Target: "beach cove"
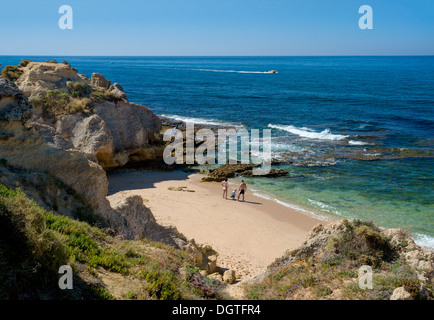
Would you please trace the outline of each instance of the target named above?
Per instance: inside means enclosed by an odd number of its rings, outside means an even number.
[[[138,195],[142,197],[146,206],[150,208],[158,223],[162,225],[173,225],[188,238],[194,238],[196,242],[210,245],[219,253],[218,264],[222,268],[235,270],[243,279],[253,276],[265,270],[268,265],[283,254],[286,250],[295,248],[303,242],[309,230],[317,224],[326,222],[309,216],[302,212],[295,209],[289,208],[270,200],[255,196],[251,190],[247,191],[245,202],[223,199],[220,183],[214,182],[199,182],[203,175],[187,173],[181,171],[165,172],[126,169],[108,173],[109,189],[108,199],[112,205],[132,195]],[[238,184],[233,180],[229,178],[230,190],[237,188]]]

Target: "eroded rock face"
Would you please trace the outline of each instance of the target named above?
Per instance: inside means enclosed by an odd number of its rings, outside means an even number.
[[[207,177],[202,178],[201,182],[214,181],[220,182],[223,181],[227,178],[232,178],[236,176],[253,176],[253,169],[261,166],[257,164],[240,164],[242,163],[235,164],[231,164],[227,163],[215,169],[210,169]],[[266,174],[260,176],[263,177],[272,177],[283,176],[288,174],[288,172],[282,169],[272,169]]]
[[[48,90],[63,89],[67,87],[67,81],[76,81],[80,82],[85,81],[77,73],[77,69],[70,66],[69,63],[46,63],[30,62],[25,66],[20,69],[24,72],[16,82],[19,89],[29,98],[40,98],[44,96]]]
[[[0,79],[0,96],[2,101],[6,97],[10,103],[4,105],[0,112],[0,131],[7,133],[8,137],[0,140],[0,158],[5,159],[9,163],[20,168],[42,172],[47,172],[60,179],[69,185],[80,194],[82,194],[94,208],[103,210],[109,204],[105,197],[107,193],[108,185],[104,170],[99,166],[85,158],[78,150],[65,151],[68,145],[56,138],[55,130],[44,125],[32,127],[26,125],[31,107],[26,97],[17,93],[18,89],[14,83],[5,79]],[[13,101],[9,100],[11,91],[13,94]]]
[[[105,89],[109,89],[111,82],[107,80],[104,76],[98,73],[92,73],[91,78],[91,84],[96,87],[104,88]]]
[[[163,152],[161,145],[162,138],[160,134],[161,126],[161,121],[151,110],[143,106],[129,102],[121,85],[117,83],[113,84],[102,75],[98,73],[93,73],[91,79],[84,75],[78,74],[76,69],[70,66],[68,62],[56,63],[47,63],[31,62],[19,67],[23,73],[16,83],[28,98],[42,99],[51,90],[61,90],[72,97],[68,85],[75,84],[82,85],[85,92],[83,97],[75,98],[77,103],[91,104],[90,110],[86,113],[77,112],[63,115],[57,119],[48,118],[43,106],[35,104],[33,111],[33,122],[40,124],[39,128],[44,130],[42,134],[47,138],[47,125],[55,129],[54,135],[61,136],[64,140],[69,141],[71,146],[79,151],[84,153],[87,158],[93,160],[107,170],[123,166],[130,162],[162,160]],[[98,98],[91,99],[94,90]],[[8,103],[7,101],[0,101],[0,105]],[[65,148],[67,143],[62,142]]]
[[[32,113],[32,106],[13,82],[9,80],[4,78],[0,78],[0,121],[16,121],[27,120],[31,117]]]

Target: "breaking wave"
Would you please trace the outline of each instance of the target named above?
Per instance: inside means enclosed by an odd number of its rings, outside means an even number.
[[[318,132],[308,128],[302,127],[304,128],[298,128],[292,125],[277,125],[269,124],[268,127],[271,128],[286,131],[304,138],[323,140],[342,140],[347,138],[350,136],[344,135],[334,134],[330,132],[330,129],[326,129],[321,132]]]
[[[161,114],[161,116],[167,118],[171,120],[181,121],[185,123],[191,123],[204,125],[217,126],[227,127],[244,128],[245,126],[239,123],[234,123],[228,122],[212,119],[198,118],[188,117],[176,115],[171,115]]]

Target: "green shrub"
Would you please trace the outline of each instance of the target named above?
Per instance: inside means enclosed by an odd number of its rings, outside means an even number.
[[[102,88],[96,88],[98,89],[93,89],[90,94],[90,98],[92,102],[98,103],[103,101],[104,100],[110,101],[113,102],[117,102],[121,100],[121,97],[109,91]]]
[[[46,227],[44,216],[44,210],[30,200],[19,190],[11,190],[0,184],[0,233],[2,240],[0,244],[0,298],[19,298],[23,295],[36,294],[36,292],[50,285],[58,276],[57,272],[59,267],[67,263],[67,253],[61,237]]]
[[[2,77],[6,78],[12,81],[15,81],[19,79],[19,78],[23,73],[22,69],[21,71],[17,66],[13,66],[9,65],[3,69],[1,73]]]
[[[90,94],[90,98],[92,102],[98,103],[102,101],[104,98],[104,94],[102,88],[101,90],[97,89],[93,89]]]
[[[166,272],[162,272],[158,270],[152,270],[154,271],[147,272],[145,280],[149,283],[148,290],[151,296],[154,298],[162,300],[178,300],[180,297],[180,292],[176,283],[176,279],[175,279],[173,274]]]
[[[68,90],[70,94],[74,97],[78,98],[83,97],[89,93],[89,92],[88,88],[86,84],[81,82],[76,81],[74,82],[68,82],[67,85]]]
[[[128,297],[126,298],[133,300],[137,300],[138,296],[138,294],[132,291],[129,291],[126,296]]]
[[[83,112],[90,111],[91,102],[89,98],[76,99],[72,99],[67,93],[60,90],[49,90],[43,98],[36,98],[30,99],[31,103],[36,106],[42,106],[44,116],[48,118],[58,118],[63,115],[72,114]]]
[[[32,62],[32,60],[28,60],[24,59],[20,62],[19,66],[24,67],[25,67],[29,64],[28,63]]]

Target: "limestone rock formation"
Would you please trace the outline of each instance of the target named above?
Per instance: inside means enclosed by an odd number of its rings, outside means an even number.
[[[107,80],[104,76],[98,73],[92,73],[91,78],[91,84],[96,87],[104,88],[105,89],[109,89],[111,82]]]
[[[117,83],[113,84],[102,75],[97,73],[93,73],[90,80],[87,76],[77,73],[77,69],[73,68],[67,62],[57,63],[45,62],[30,62],[17,66],[22,74],[16,81],[18,87],[33,103],[33,122],[43,126],[35,126],[47,132],[47,125],[55,129],[55,134],[72,144],[64,148],[73,148],[84,153],[87,158],[95,161],[106,170],[123,166],[130,162],[155,161],[162,161],[164,146],[160,133],[161,127],[161,121],[151,110],[143,106],[129,102],[121,85]],[[55,99],[49,99],[51,94],[56,94]]]
[[[236,275],[234,270],[226,270],[223,275],[223,281],[229,284],[231,284],[236,281]]]
[[[391,286],[374,285],[374,289],[364,293],[376,298],[396,300],[427,299],[433,299],[432,284],[434,280],[434,253],[430,251],[425,251],[415,243],[409,235],[401,229],[387,229],[376,226],[369,222],[341,220],[327,225],[319,224],[310,231],[305,240],[300,246],[287,252],[268,266],[265,272],[253,278],[247,279],[243,283],[270,285],[270,279],[291,274],[287,277],[294,277],[315,279],[317,283],[329,281],[327,292],[320,293],[320,297],[326,296],[331,299],[342,299],[342,288],[338,286],[333,286],[333,281],[340,280],[338,271],[348,272],[352,270],[355,274],[351,279],[345,279],[346,284],[353,283],[357,288],[357,271],[362,266],[370,265],[376,279],[389,279]],[[299,286],[298,288],[294,287],[289,298],[310,299],[309,286]],[[325,266],[332,266],[336,273],[330,272],[327,279],[323,278],[321,270]],[[399,271],[393,269],[399,267]]]
[[[193,258],[196,267],[198,267],[203,270],[208,274],[212,274],[218,272],[217,260],[218,254],[215,250],[213,250],[211,246],[207,245],[197,245],[194,239],[190,239],[182,248],[188,252]]]
[[[106,197],[108,190],[108,184],[106,173],[100,165],[87,158],[95,151],[97,155],[101,155],[104,148],[110,148],[111,138],[104,129],[105,125],[97,115],[88,117],[76,115],[74,119],[67,118],[61,127],[60,133],[53,127],[30,119],[32,106],[12,81],[0,77],[0,150],[1,168],[5,162],[11,170],[2,167],[0,180],[10,187],[23,186],[42,206],[53,210],[57,213],[76,217],[78,210],[89,209],[89,214],[97,216],[127,239],[149,238],[179,247],[187,243],[185,237],[173,228],[166,228],[157,224],[152,214],[140,197],[130,197],[112,207]],[[92,142],[95,150],[85,148],[92,148],[85,140]],[[68,120],[77,125],[67,125]],[[79,151],[78,148],[85,150],[90,154]],[[65,139],[64,135],[71,139]]]
[[[411,294],[406,291],[404,287],[399,287],[394,290],[392,295],[390,298],[390,300],[414,300],[411,295]]]
[[[25,66],[20,69],[24,72],[16,82],[19,89],[29,98],[40,98],[46,95],[48,90],[62,89],[67,88],[67,81],[76,81],[80,82],[84,80],[77,73],[77,69],[70,66],[69,63],[50,63],[46,62],[42,63],[30,62]]]

